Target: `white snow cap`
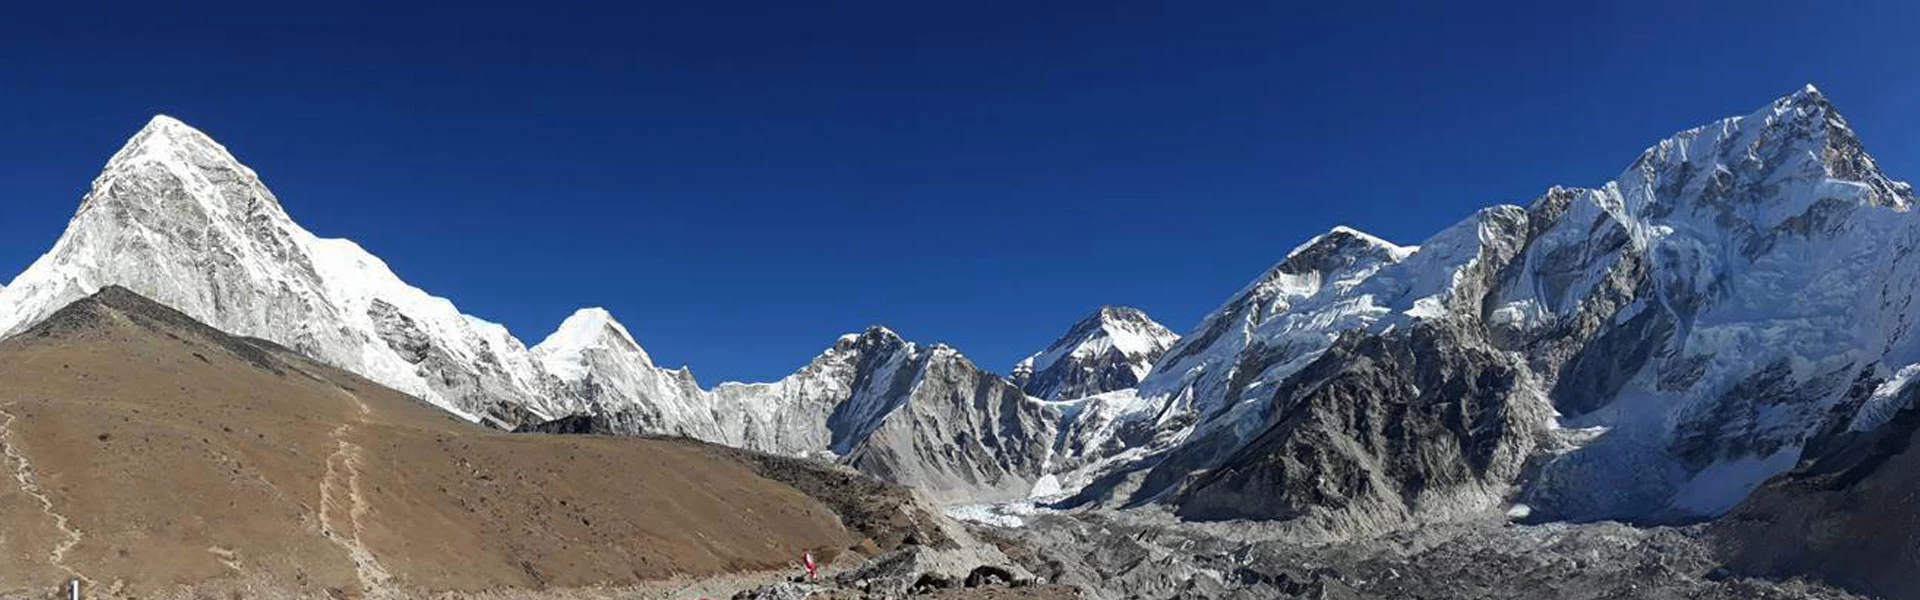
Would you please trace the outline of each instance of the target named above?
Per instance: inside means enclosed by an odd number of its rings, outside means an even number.
[[[1326,233],[1314,237],[1296,246],[1285,255],[1290,258],[1325,241],[1349,237],[1359,240],[1369,245],[1387,250],[1397,261],[1418,250],[1417,246],[1406,247],[1395,244],[1384,239],[1345,225],[1336,225]]]
[[[534,348],[535,352],[543,354],[560,355],[577,354],[587,349],[598,348],[630,351],[640,355],[641,359],[651,365],[651,359],[625,327],[604,308],[591,307],[578,310],[566,319],[559,328]]]

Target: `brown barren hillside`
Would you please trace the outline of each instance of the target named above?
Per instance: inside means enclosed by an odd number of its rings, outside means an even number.
[[[82,579],[90,597],[196,597],[211,589],[232,590],[222,597],[417,597],[437,592],[622,586],[679,576],[696,577],[786,567],[808,548],[829,559],[852,547],[871,552],[904,535],[876,535],[876,518],[851,533],[832,509],[791,486],[762,477],[765,466],[709,447],[672,440],[505,434],[476,428],[416,400],[268,343],[228,336],[125,290],[111,288],[62,311],[32,330],[0,343],[0,564],[0,597],[45,597],[73,576]]]

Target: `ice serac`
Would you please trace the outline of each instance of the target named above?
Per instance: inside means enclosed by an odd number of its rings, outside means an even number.
[[[1679,520],[1722,514],[1763,480],[1792,466],[1815,429],[1837,411],[1853,431],[1871,430],[1906,406],[1888,389],[1841,401],[1861,378],[1904,381],[1920,370],[1912,334],[1916,233],[1910,186],[1885,177],[1825,96],[1810,86],[1752,113],[1681,133],[1650,148],[1615,180],[1594,189],[1554,188],[1530,205],[1489,208],[1413,248],[1400,248],[1344,228],[1313,239],[1221,307],[1163,357],[1137,391],[1091,398],[1063,425],[1073,480],[1090,482],[1077,501],[1119,504],[1166,501],[1193,518],[1308,518],[1338,534],[1489,508],[1517,498],[1542,518]]]
[[[1153,320],[1140,310],[1128,307],[1105,306],[1079,321],[1064,335],[1042,351],[1031,356],[1014,367],[1009,379],[1033,396],[1049,400],[1075,399],[1135,387],[1151,371],[1153,363],[1179,340],[1179,336]]]
[[[159,115],[115,154],[94,182],[60,241],[0,293],[0,335],[18,332],[69,303],[112,285],[121,285],[231,333],[271,340],[422,398],[468,418],[515,422],[546,416],[530,413],[522,399],[543,396],[543,381],[524,348],[500,326],[463,315],[450,303],[404,283],[381,261],[347,240],[320,239],[295,223],[256,174],[208,136],[172,118]]]

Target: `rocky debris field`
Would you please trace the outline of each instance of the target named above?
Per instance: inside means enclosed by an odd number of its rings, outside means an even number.
[[[1415,530],[1347,542],[1317,544],[1273,537],[1261,527],[1234,523],[1186,524],[1154,510],[1040,516],[1019,528],[976,529],[978,536],[997,542],[1009,556],[1042,581],[1081,589],[1091,599],[1236,598],[1535,600],[1678,600],[1851,599],[1859,596],[1804,580],[1771,581],[1734,576],[1714,558],[1702,527],[1637,527],[1616,523],[1513,525],[1496,518],[1424,526]]]

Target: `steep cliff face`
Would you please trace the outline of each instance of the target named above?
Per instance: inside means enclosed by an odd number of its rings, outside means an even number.
[[[906,341],[890,330],[877,327],[841,338],[835,345],[795,374],[772,384],[725,384],[713,391],[724,431],[738,446],[778,453],[835,456],[851,466],[892,481],[908,483],[932,499],[947,503],[988,502],[1025,499],[1045,474],[1060,412],[1030,397],[999,376],[980,368],[954,349],[941,345],[923,346]]]
[[[1026,499],[1046,473],[1059,416],[995,374],[980,369],[952,348],[936,346],[920,350],[907,360],[911,374],[907,388],[887,395],[901,404],[883,414],[867,411],[847,411],[880,417],[855,420],[868,433],[847,447],[846,460],[857,468],[894,481],[909,481],[934,500],[950,502],[989,502]]]
[[[657,370],[618,325],[589,312],[573,320],[535,352],[553,363],[549,368],[586,398],[606,399],[588,406],[586,423],[575,419],[556,423],[553,427],[625,435],[677,434],[774,454],[831,458],[888,480],[911,485],[928,498],[945,503],[999,502],[1026,498],[1046,473],[1061,412],[1029,396],[999,376],[981,369],[951,347],[917,345],[880,326],[845,336],[799,371],[779,381],[761,384],[726,383],[709,391],[700,389],[685,372]]]

